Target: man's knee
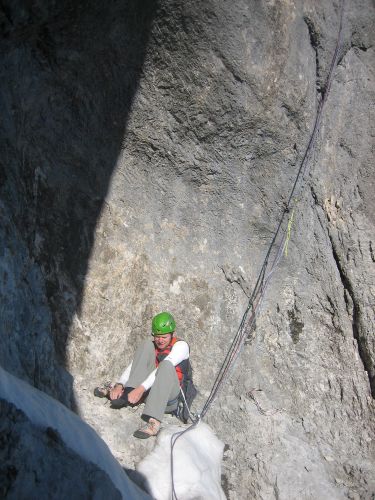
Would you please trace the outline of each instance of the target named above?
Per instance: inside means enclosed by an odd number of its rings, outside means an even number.
[[[175,368],[173,364],[168,360],[163,360],[158,366],[157,375],[159,371],[161,373],[166,373],[166,374],[170,373],[171,374],[175,374]]]
[[[169,381],[174,385],[179,385],[178,380],[178,379],[174,365],[168,360],[163,360],[158,366],[158,368],[156,372],[156,379],[158,379],[161,383],[165,383]]]
[[[152,340],[150,339],[144,339],[140,345],[140,346],[145,349],[153,349],[154,351],[154,345]]]
[[[159,365],[156,373],[156,377],[163,387],[168,388],[169,394],[169,399],[167,405],[169,407],[171,402],[174,404],[179,392],[179,383],[176,371],[174,365],[168,360],[163,360]],[[176,409],[173,406],[172,410]],[[168,407],[168,411],[171,409]]]
[[[136,350],[142,354],[148,354],[148,356],[151,352],[154,356],[154,346],[152,340],[148,339],[145,340],[141,342]]]

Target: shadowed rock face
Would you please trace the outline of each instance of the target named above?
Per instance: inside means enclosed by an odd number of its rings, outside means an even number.
[[[66,348],[73,315],[79,311],[85,277],[94,239],[96,225],[122,144],[133,99],[141,72],[152,19],[156,6],[155,2],[144,2],[141,7],[135,2],[89,2],[85,5],[74,2],[18,2],[2,2],[0,10],[2,74],[1,172],[2,250],[3,289],[4,303],[0,359],[6,368],[73,407],[71,378],[61,368],[67,364]]]
[[[132,356],[136,344],[147,334],[154,313],[167,309],[175,314],[179,335],[189,341],[199,394],[195,408],[199,410],[235,333],[298,170],[309,136],[336,42],[339,22],[339,4],[331,2],[211,1],[203,2],[162,1],[140,8],[136,2],[40,5],[30,10],[3,1],[1,19],[2,47],[1,202],[1,295],[1,362],[7,369],[71,405],[71,381],[61,365],[83,386],[117,377]],[[343,46],[303,192],[298,200],[287,254],[269,286],[256,329],[220,398],[206,418],[229,448],[226,454],[224,482],[228,498],[370,498],[373,493],[375,360],[373,315],[375,271],[374,214],[374,6],[369,0],[347,2],[344,13]]]
[[[118,500],[122,498],[119,491],[115,488],[107,475],[95,465],[84,460],[66,447],[58,434],[51,428],[41,429],[31,423],[25,415],[11,404],[1,400],[0,405],[2,443],[1,451],[0,492],[2,498],[92,498],[93,492],[100,498],[109,497]]]

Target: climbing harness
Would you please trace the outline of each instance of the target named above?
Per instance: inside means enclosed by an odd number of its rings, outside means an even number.
[[[287,253],[296,205],[303,187],[303,182],[306,176],[307,168],[320,126],[324,106],[331,88],[334,71],[338,63],[341,49],[344,5],[345,0],[340,0],[339,27],[336,45],[328,73],[326,83],[322,90],[321,97],[318,104],[314,125],[290,194],[265,257],[255,285],[244,313],[239,327],[213,385],[210,393],[201,411],[190,426],[184,430],[171,435],[171,468],[172,500],[178,500],[175,489],[173,473],[173,451],[177,440],[184,434],[195,427],[207,413],[230,374],[247,339],[252,334],[256,319],[259,314],[264,295],[271,278],[283,255]],[[256,402],[254,395],[247,394]]]

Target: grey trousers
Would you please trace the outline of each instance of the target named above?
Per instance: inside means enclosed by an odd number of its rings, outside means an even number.
[[[155,381],[149,391],[146,400],[146,404],[142,416],[143,420],[148,420],[149,416],[161,421],[165,412],[171,412],[177,408],[177,401],[175,401],[179,394],[180,388],[178,379],[175,368],[170,361],[162,361],[157,368]],[[139,386],[155,368],[155,349],[152,340],[145,340],[137,349],[134,357],[130,375],[125,387],[131,387],[135,388]]]

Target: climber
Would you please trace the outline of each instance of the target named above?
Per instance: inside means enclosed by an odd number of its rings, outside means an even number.
[[[174,336],[176,324],[173,316],[167,312],[161,312],[152,319],[152,330],[153,340],[149,339],[145,340],[137,349],[133,360],[120,377],[118,382],[112,386],[96,387],[93,394],[98,397],[107,397],[111,402],[111,407],[117,409],[127,406],[134,406],[145,401],[145,406],[141,418],[148,424],[133,433],[136,438],[145,439],[158,434],[164,413],[171,413],[176,412],[181,383],[190,369],[189,356],[189,347],[186,342]]]

